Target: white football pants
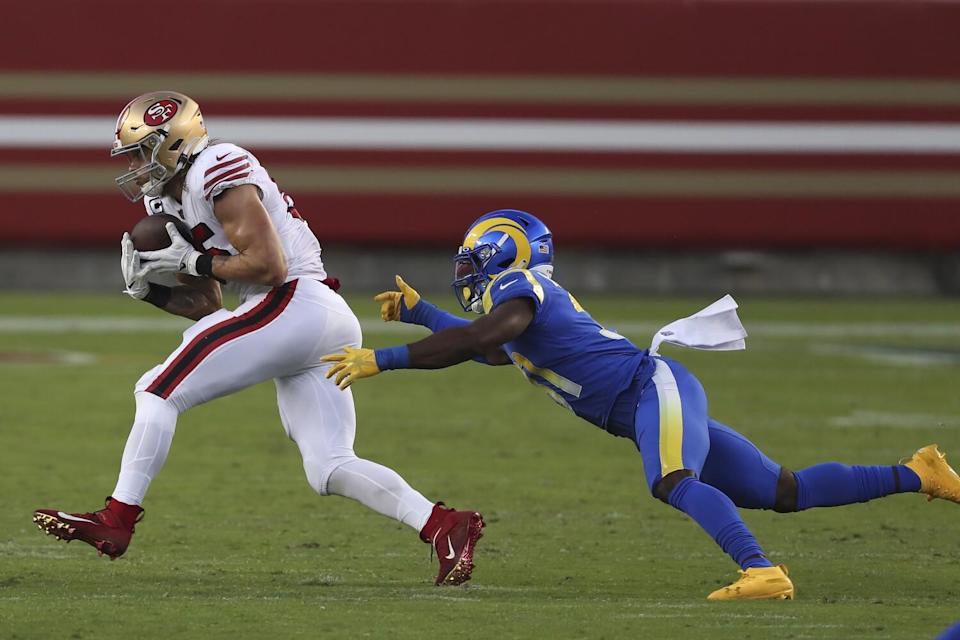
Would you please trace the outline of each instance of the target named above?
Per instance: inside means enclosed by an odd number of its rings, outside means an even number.
[[[344,300],[325,285],[312,279],[302,278],[250,298],[232,312],[222,309],[204,318],[184,332],[182,343],[165,361],[142,376],[135,387],[136,415],[123,455],[118,482],[112,497],[128,504],[141,504],[152,479],[162,468],[171,444],[178,415],[190,408],[271,378],[275,381],[281,421],[288,436],[299,446],[308,483],[321,495],[335,494],[349,497],[382,514],[420,530],[426,522],[434,505],[391,470],[353,454],[356,422],[352,391],[341,391],[323,375],[331,364],[319,361],[320,356],[342,350],[344,346],[359,347],[362,339],[358,320]]]

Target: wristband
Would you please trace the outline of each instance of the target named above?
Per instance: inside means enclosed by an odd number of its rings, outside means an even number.
[[[164,308],[168,303],[172,295],[172,289],[166,286],[150,283],[149,286],[149,291],[143,300],[150,303],[159,308]]]
[[[382,371],[409,368],[410,364],[410,353],[408,345],[404,345],[395,347],[374,350],[374,354],[377,366]]]
[[[202,254],[196,258],[195,267],[198,275],[213,277],[213,255],[209,254]]]

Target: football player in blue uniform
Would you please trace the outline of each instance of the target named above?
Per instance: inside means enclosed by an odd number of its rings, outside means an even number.
[[[455,258],[456,272],[453,287],[463,308],[483,314],[473,322],[442,311],[424,300],[397,275],[398,290],[379,294],[382,318],[430,327],[434,334],[413,344],[383,349],[350,349],[324,358],[335,363],[328,372],[343,389],[356,380],[392,369],[437,369],[472,359],[491,365],[515,364],[531,382],[541,385],[555,401],[610,434],[633,439],[642,457],[647,484],[653,495],[694,519],[741,568],[739,580],[708,595],[711,600],[756,599],[793,599],[795,589],[783,565],[773,565],[741,518],[736,507],[767,509],[784,512],[862,502],[899,492],[919,492],[960,503],[960,479],[934,444],[920,449],[904,464],[888,466],[851,466],[830,462],[793,472],[771,460],[745,437],[707,415],[707,398],[699,381],[678,362],[643,349],[597,323],[570,293],[552,279],[552,234],[538,218],[518,210],[499,210],[484,215],[471,225]]]

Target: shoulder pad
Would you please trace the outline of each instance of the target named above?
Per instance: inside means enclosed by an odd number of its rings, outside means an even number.
[[[506,296],[516,297],[516,294],[510,292],[509,288],[515,282],[525,280],[526,287],[522,286],[518,288],[516,292],[531,291],[540,305],[544,302],[544,292],[540,283],[530,271],[525,269],[509,269],[499,274],[489,283],[482,299],[484,313],[489,313],[495,303],[495,297],[498,301]],[[523,277],[507,282],[504,278],[509,279],[510,274],[522,274]]]

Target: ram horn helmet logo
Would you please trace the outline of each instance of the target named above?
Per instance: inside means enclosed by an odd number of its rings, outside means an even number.
[[[159,126],[169,121],[177,113],[179,106],[174,100],[167,99],[156,102],[146,109],[143,119],[146,124],[152,126]]]

